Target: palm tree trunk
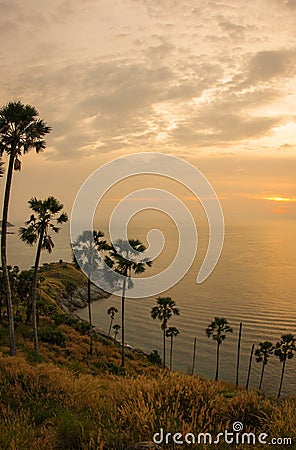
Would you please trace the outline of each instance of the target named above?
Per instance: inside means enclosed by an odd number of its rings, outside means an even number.
[[[112,326],[113,320],[113,319],[111,316],[110,322],[108,334],[110,336]]]
[[[122,292],[121,312],[121,335],[122,339],[121,346],[121,354],[122,358],[121,363],[121,367],[124,367],[125,361],[125,347],[124,349],[125,341],[125,322],[124,318],[125,310],[125,298],[126,284],[126,280],[127,274],[124,274]]]
[[[164,321],[163,323],[163,369],[165,369],[166,365],[166,325]]]
[[[238,341],[237,358],[236,376],[236,386],[240,385],[239,384],[239,374],[240,356],[241,339],[242,331],[242,322],[240,322],[239,334]]]
[[[192,375],[194,375],[195,364],[196,350],[196,345],[197,339],[195,336],[194,341],[193,357],[192,364],[191,376]]]
[[[87,294],[88,307],[89,325],[90,343],[90,347],[89,354],[92,355],[93,353],[93,333],[92,324],[91,305],[91,288],[90,271],[88,275]]]
[[[262,368],[260,382],[259,386],[259,390],[261,390],[263,379],[265,367],[266,363],[265,365],[263,361]]]
[[[37,283],[38,271],[41,253],[43,241],[44,233],[44,229],[41,229],[36,254],[34,268],[33,282],[32,293],[32,316],[33,322],[34,344],[34,348],[35,356],[37,359],[38,353],[38,334],[37,311],[37,300],[36,302],[37,294]]]
[[[8,211],[12,178],[15,152],[12,148],[11,150],[6,181],[5,194],[4,199],[2,221],[1,248],[1,258],[3,274],[4,285],[6,298],[7,310],[9,325],[10,351],[10,356],[15,356],[16,352],[15,337],[14,327],[13,308],[11,290],[10,286],[9,275],[7,265],[7,257],[6,252],[7,248],[6,244],[7,238],[7,229]]]
[[[283,381],[285,368],[286,361],[286,357],[283,362],[282,369],[280,384],[278,394],[278,399],[280,398]]]
[[[173,345],[173,336],[171,336],[171,340],[170,351],[170,372],[172,369],[172,361]]]
[[[246,385],[246,390],[248,390],[249,386],[250,377],[252,364],[253,355],[255,344],[252,344],[251,352],[250,354],[249,365],[247,378]]]
[[[219,369],[219,361],[220,349],[220,345],[218,341],[217,343],[217,352],[216,367],[215,381],[218,381]]]

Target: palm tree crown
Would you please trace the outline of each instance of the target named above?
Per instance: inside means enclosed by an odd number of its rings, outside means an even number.
[[[180,334],[179,330],[175,327],[169,327],[166,331],[166,337],[171,338],[171,337],[175,337]]]
[[[76,241],[72,242],[72,247],[74,254],[75,260],[78,264],[84,271],[89,277],[95,273],[102,265],[102,259],[99,251],[109,250],[111,247],[104,238],[103,240],[104,234],[102,231],[90,230],[84,230],[78,237]]]
[[[31,149],[35,149],[37,153],[45,149],[46,144],[44,138],[45,135],[51,131],[51,127],[46,124],[42,119],[38,118],[38,113],[35,107],[28,105],[24,105],[20,101],[16,102],[10,102],[0,110],[0,156],[5,152],[14,158],[14,170],[21,170],[21,165],[20,156],[26,153]]]
[[[154,306],[151,311],[151,317],[154,319],[158,319],[163,322],[162,323],[161,327],[166,330],[168,320],[174,315],[179,315],[179,309],[175,307],[175,301],[170,297],[159,297],[155,300],[157,300],[157,306]]]
[[[127,241],[120,239],[114,243],[112,248],[110,252],[110,257],[107,257],[106,260],[107,264],[116,272],[130,279],[133,273],[138,274],[142,273],[146,270],[146,266],[151,267],[152,263],[148,258],[139,258],[139,253],[145,252],[146,248],[145,245],[139,240],[135,239],[131,239]],[[130,287],[132,287],[131,280],[130,281]]]
[[[43,200],[39,200],[35,197],[31,198],[28,203],[35,214],[32,214],[26,223],[27,227],[21,227],[19,230],[19,235],[22,241],[31,246],[36,243],[38,239],[42,236],[42,241],[41,248],[47,250],[50,254],[55,246],[51,236],[50,232],[59,233],[60,227],[56,226],[68,222],[68,215],[63,211],[57,218],[56,216],[60,213],[63,208],[63,206],[55,197],[51,196]]]
[[[285,334],[281,336],[281,340],[280,341],[276,343],[275,348],[274,354],[279,357],[280,361],[283,362],[287,359],[292,359],[296,350],[296,339],[294,335],[290,334]]]
[[[224,318],[215,317],[214,321],[206,328],[206,334],[208,337],[212,337],[213,340],[217,341],[218,345],[221,345],[224,340],[226,339],[227,335],[227,333],[231,333],[233,332],[232,328],[228,325],[228,321]]]

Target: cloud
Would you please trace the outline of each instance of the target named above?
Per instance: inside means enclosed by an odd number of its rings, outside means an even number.
[[[288,8],[295,9],[296,7],[296,0],[286,0],[286,2],[285,3]]]
[[[278,25],[270,16],[276,10],[280,15],[282,25],[289,23],[291,13],[283,5],[291,6],[295,2],[283,0],[281,9],[274,1],[270,11],[266,9],[267,0],[263,0],[256,17],[252,8],[242,0],[234,2],[218,1],[208,2],[201,0],[193,4],[188,0],[138,0],[116,1],[110,7],[107,2],[68,0],[23,3],[18,0],[0,1],[2,15],[0,19],[0,32],[7,29],[7,36],[2,37],[6,57],[1,59],[2,76],[1,93],[3,99],[19,99],[34,104],[53,129],[48,141],[51,148],[50,157],[58,159],[77,158],[100,151],[108,152],[126,149],[152,150],[161,147],[167,150],[184,152],[187,145],[191,148],[198,143],[206,149],[210,146],[229,146],[249,140],[255,140],[272,133],[273,128],[285,122],[287,115],[281,108],[279,114],[273,108],[277,101],[285,96],[294,72],[295,51],[288,38],[289,28],[283,25],[280,33],[282,48],[273,48],[274,42],[270,37]],[[287,138],[286,143],[292,146],[293,141]]]
[[[251,85],[260,82],[266,82],[279,77],[291,76],[295,74],[295,58],[296,54],[295,47],[291,49],[286,49],[262,51],[257,52],[250,61],[248,69],[248,74],[246,83]]]

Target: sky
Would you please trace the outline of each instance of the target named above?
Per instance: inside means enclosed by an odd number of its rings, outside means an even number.
[[[22,171],[14,174],[10,221],[25,219],[30,214],[26,203],[32,195],[42,198],[53,194],[62,202],[69,213],[78,190],[87,177],[101,165],[121,156],[137,152],[161,152],[183,158],[197,167],[209,179],[221,201],[227,224],[239,220],[296,220],[295,164],[296,160],[296,92],[295,88],[296,56],[296,0],[219,0],[215,1],[159,0],[86,0],[82,2],[75,0],[9,0],[0,2],[1,73],[0,92],[1,105],[17,100],[34,105],[43,119],[53,127],[47,138],[47,147],[42,155],[29,154],[24,157]],[[119,187],[109,193],[105,201],[109,206],[117,203]],[[139,180],[130,180],[127,192],[140,185]],[[189,196],[175,188],[183,199]]]

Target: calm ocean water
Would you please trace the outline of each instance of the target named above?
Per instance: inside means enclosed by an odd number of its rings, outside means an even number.
[[[213,378],[215,373],[216,344],[205,335],[205,329],[215,316],[225,316],[234,330],[221,346],[220,371],[220,379],[235,383],[236,367],[237,342],[239,323],[243,321],[239,383],[243,386],[246,381],[251,346],[265,340],[277,341],[283,333],[296,333],[296,252],[295,225],[290,222],[273,222],[275,223],[249,227],[244,226],[226,227],[225,242],[221,258],[212,275],[201,285],[197,285],[195,280],[201,260],[199,257],[186,276],[175,286],[160,296],[171,296],[180,310],[180,316],[170,319],[169,326],[175,326],[181,331],[174,344],[174,369],[186,372],[191,371],[194,336],[197,337],[197,346],[195,372],[208,378]],[[141,348],[148,352],[157,349],[162,355],[162,338],[159,320],[150,319],[150,311],[155,302],[155,298],[139,299],[126,299],[126,342],[135,347]],[[9,264],[19,264],[23,269],[33,264],[34,251],[19,242],[16,235],[10,235],[9,240]],[[109,321],[106,310],[114,304],[119,310],[115,320],[120,324],[120,297],[114,296],[92,304],[94,325],[108,331]],[[276,394],[280,380],[281,365],[278,359],[273,356],[266,367],[263,391]],[[71,261],[68,230],[64,229],[55,239],[56,247],[52,255],[43,254],[43,261],[55,261],[60,258]],[[283,395],[296,395],[296,356],[287,362],[283,390]],[[261,367],[254,358],[250,382],[250,388],[258,388]],[[166,230],[166,246],[171,247],[173,252],[175,235]],[[146,275],[153,274],[163,267],[164,261],[160,260]],[[207,245],[207,237],[200,235],[199,247],[203,253]],[[133,230],[133,237],[144,239],[143,229]],[[82,318],[87,318],[87,310],[80,312]]]

